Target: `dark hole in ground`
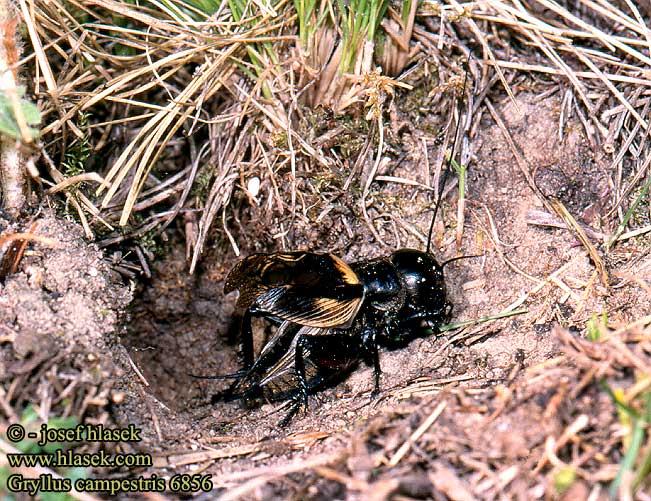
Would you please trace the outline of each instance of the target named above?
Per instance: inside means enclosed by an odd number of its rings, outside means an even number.
[[[237,370],[239,362],[237,343],[229,343],[234,328],[232,316],[234,297],[224,297],[221,281],[212,278],[211,270],[201,269],[192,277],[188,272],[184,248],[178,245],[162,259],[153,263],[151,280],[146,284],[141,284],[139,293],[134,301],[128,332],[123,341],[134,361],[150,385],[150,390],[155,397],[177,412],[183,412],[210,402],[210,391],[226,385],[218,382],[206,382],[192,376],[197,375],[213,376],[227,374]]]

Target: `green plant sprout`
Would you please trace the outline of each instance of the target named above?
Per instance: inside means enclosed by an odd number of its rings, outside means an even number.
[[[587,337],[590,341],[595,342],[599,341],[603,338],[605,333],[603,328],[606,328],[608,324],[608,317],[606,312],[604,312],[599,316],[593,314],[590,319],[588,319],[586,323]]]

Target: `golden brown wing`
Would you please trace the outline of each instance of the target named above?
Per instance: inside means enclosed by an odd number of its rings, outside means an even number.
[[[303,325],[322,328],[346,326],[353,320],[363,300],[364,288],[355,272],[341,259],[331,254],[322,254],[297,251],[293,252],[268,254],[255,254],[240,261],[227,276],[224,291],[228,293],[239,289],[240,295],[237,304],[239,308],[249,308]]]

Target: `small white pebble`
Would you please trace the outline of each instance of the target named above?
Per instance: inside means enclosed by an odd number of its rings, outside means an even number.
[[[116,391],[111,394],[111,399],[114,403],[119,405],[123,402],[125,398],[125,394],[122,392]]]
[[[31,287],[36,288],[41,288],[43,281],[43,273],[41,269],[35,266],[30,266],[25,267],[25,272],[28,277],[28,282]]]
[[[247,189],[249,192],[254,198],[258,196],[260,189],[260,180],[257,176],[253,176],[255,177],[250,178],[247,183]]]
[[[94,267],[90,267],[88,270],[88,274],[92,277],[96,277],[98,274],[98,270]]]
[[[529,498],[532,499],[539,499],[543,498],[546,489],[544,484],[539,484],[529,489],[527,493]]]

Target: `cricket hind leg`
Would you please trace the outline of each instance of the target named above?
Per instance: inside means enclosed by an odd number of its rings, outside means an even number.
[[[301,329],[301,325],[285,322],[276,332],[275,336],[269,341],[253,364],[237,372],[233,375],[236,380],[231,384],[229,388],[213,396],[212,403],[240,400],[256,400],[265,396],[265,387],[264,380],[274,368],[278,360],[282,359],[284,354],[288,352],[296,334]]]
[[[252,367],[254,363],[254,348],[253,343],[252,320],[252,313],[248,308],[242,317],[240,329],[240,337],[242,345],[242,354],[244,362],[244,371]]]
[[[279,397],[291,400],[292,404],[289,412],[280,424],[286,426],[301,409],[308,410],[308,397],[327,387],[340,382],[347,377],[354,366],[362,357],[363,349],[355,337],[348,334],[334,334],[330,333],[326,335],[300,335],[296,342],[295,363],[295,387]]]
[[[271,324],[279,327],[284,322],[278,318],[252,307],[244,311],[234,329],[235,333],[229,333],[229,337],[234,341],[239,338],[241,346],[241,354],[243,362],[243,370],[245,371],[251,368],[258,361],[255,359],[254,340],[252,322],[253,318],[263,318]]]

